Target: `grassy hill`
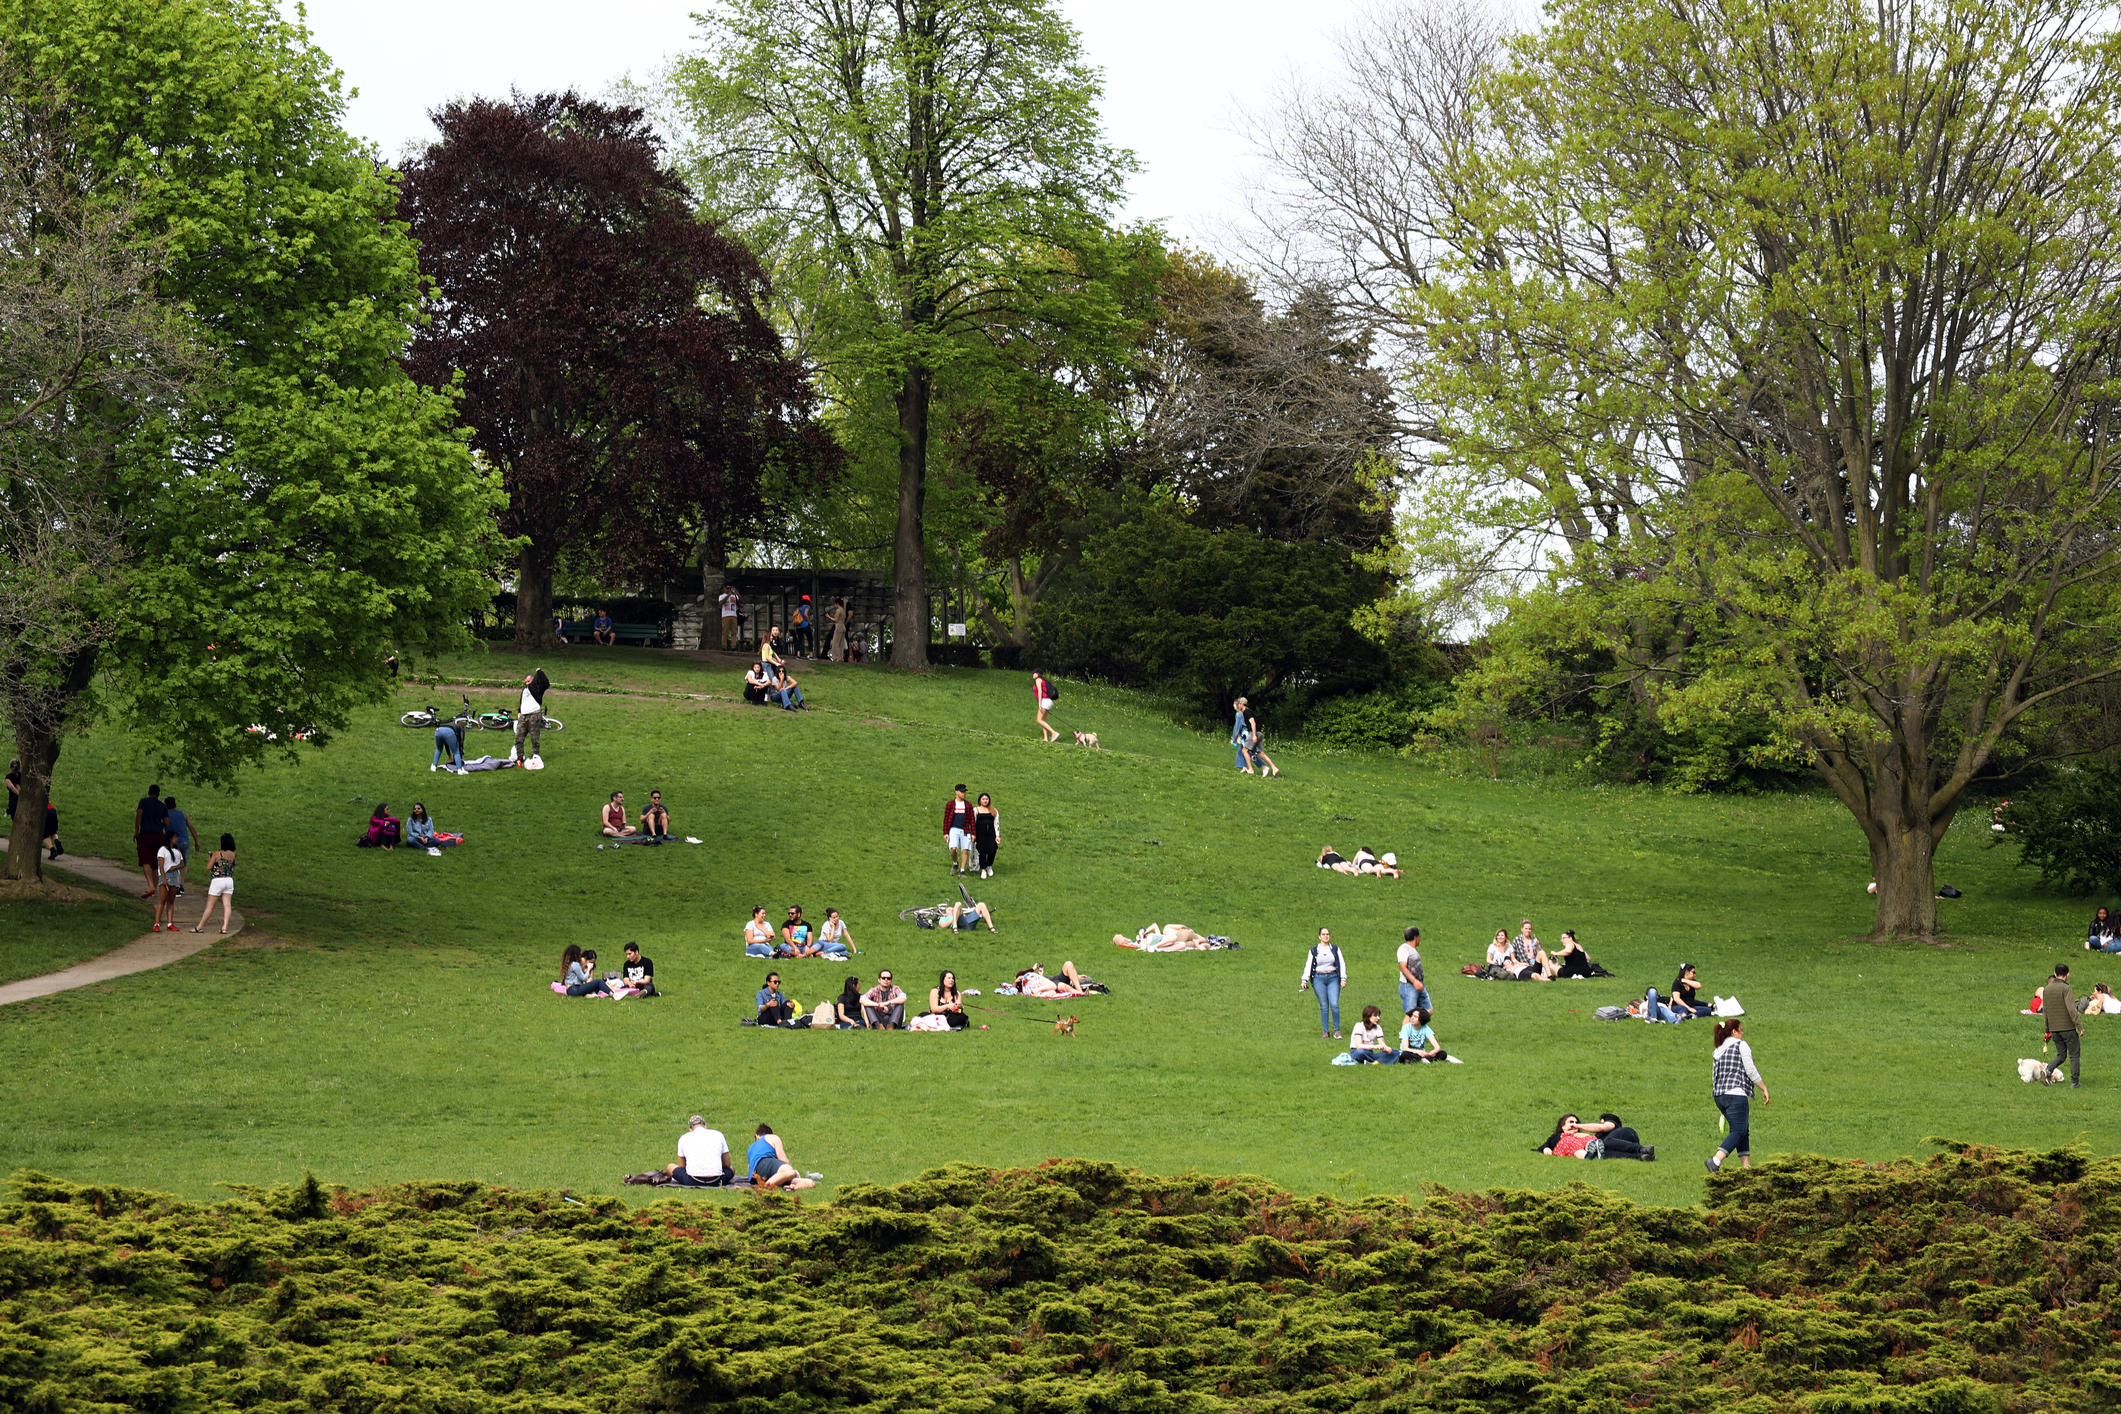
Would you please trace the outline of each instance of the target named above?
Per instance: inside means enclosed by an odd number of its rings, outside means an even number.
[[[828,1186],[898,1182],[952,1161],[1007,1167],[1077,1156],[1155,1171],[1251,1172],[1300,1192],[1404,1194],[1423,1185],[1549,1187],[1586,1179],[1654,1204],[1696,1203],[1717,1120],[1706,1096],[1708,1027],[1596,1023],[1590,1014],[1696,962],[1708,991],[1740,995],[1775,1104],[1754,1111],[1759,1150],[1881,1159],[1922,1152],[1931,1133],[2041,1150],[2084,1138],[2110,1149],[2115,1044],[2094,1030],[2084,1091],[2022,1086],[2012,1063],[2040,1047],[2036,1023],[2016,1011],[2058,957],[2089,982],[2108,976],[2080,950],[2085,903],[2046,896],[1974,827],[1947,841],[1940,874],[1966,891],[1949,910],[1951,948],[1865,944],[1867,859],[1843,811],[1823,797],[1710,798],[1469,778],[1384,758],[1278,751],[1286,776],[1267,782],[1234,773],[1219,723],[1186,725],[1130,693],[1067,684],[1055,724],[1099,731],[1105,752],[1037,743],[1025,677],[949,669],[921,679],[843,665],[803,673],[817,711],[790,715],[738,702],[739,668],[642,651],[577,649],[555,656],[552,710],[567,721],[540,773],[428,774],[429,734],[397,727],[398,710],[458,691],[411,689],[327,748],[248,779],[235,797],[168,782],[206,835],[235,832],[250,936],[167,969],[0,1012],[0,1065],[16,1077],[0,1165],[205,1197],[215,1184],[459,1179],[609,1193],[620,1173],[667,1161],[686,1114],[700,1111],[732,1136],[769,1121]],[[865,985],[885,965],[921,996],[944,965],[984,991],[1030,962],[1072,959],[1114,990],[1068,1006],[1084,1018],[1073,1040],[1051,1035],[1052,1004],[981,996],[987,1030],[955,1035],[762,1032],[737,1026],[766,968],[742,957],[737,933],[752,904],[843,909]],[[1355,974],[1344,1005],[1393,1004],[1391,950],[1407,922],[1422,925],[1439,1035],[1464,1066],[1335,1069],[1297,974],[1310,936],[1330,925]],[[896,921],[898,909],[952,892],[939,826],[942,803],[959,780],[993,793],[1004,818],[999,873],[980,887],[1003,931],[942,937]],[[67,747],[56,788],[71,850],[128,858],[131,806],[150,778],[139,745],[107,730]],[[1497,929],[1528,915],[1547,939],[1572,926],[1616,980],[1538,985],[1477,983],[1455,975]],[[641,940],[669,996],[623,1003],[565,1001],[546,990],[567,942],[617,949]],[[1660,1151],[1659,1163],[1584,1166],[1531,1153],[1561,1108],[1620,1111]],[[598,852],[595,811],[614,787],[637,806],[655,786],[699,845]],[[415,798],[470,843],[442,857],[354,850],[353,837],[379,798],[401,815]],[[1141,957],[1108,942],[1155,919],[1233,936],[1239,952]],[[1310,865],[1326,843],[1396,850],[1412,872],[1400,883],[1334,876]],[[489,706],[505,702],[520,660],[502,653],[442,666]],[[779,964],[794,996],[814,1004],[850,969],[812,960]]]

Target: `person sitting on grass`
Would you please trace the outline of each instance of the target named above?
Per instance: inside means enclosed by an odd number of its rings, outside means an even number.
[[[1116,933],[1112,939],[1116,946],[1131,948],[1146,952],[1167,952],[1187,950],[1211,950],[1214,946],[1207,937],[1182,924],[1151,925],[1140,930],[1131,940]]]
[[[667,839],[672,837],[669,812],[664,807],[661,790],[652,790],[649,804],[643,811],[641,817],[641,833],[650,838]]]
[[[1399,1031],[1399,1059],[1401,1063],[1459,1063],[1458,1058],[1450,1056],[1441,1045],[1429,1025],[1433,1013],[1429,1009],[1418,1008],[1405,1012],[1402,1026]]]
[[[747,1150],[747,1169],[756,1188],[806,1189],[816,1186],[814,1180],[800,1174],[788,1160],[783,1143],[767,1124],[758,1125],[755,1139]]]
[[[1402,877],[1403,871],[1396,866],[1396,855],[1387,855],[1382,861],[1367,846],[1359,847],[1353,861],[1354,871],[1360,875],[1390,876],[1396,879]]]
[[[822,949],[813,942],[810,925],[804,920],[800,906],[791,906],[781,930],[783,946],[781,955],[796,958],[822,956]]]
[[[851,954],[851,942],[846,925],[835,907],[827,907],[825,920],[818,935],[818,948],[820,955],[845,960]]]
[[[1563,931],[1561,947],[1550,956],[1556,968],[1555,976],[1570,978],[1591,978],[1601,975],[1601,970],[1596,968],[1571,929]]]
[[[785,711],[807,710],[797,679],[787,671],[785,665],[775,664],[769,668],[772,678],[770,693]]]
[[[719,1131],[707,1127],[704,1117],[695,1114],[688,1120],[688,1132],[677,1141],[678,1162],[668,1166],[665,1171],[674,1186],[699,1188],[731,1186],[735,1179],[725,1138]]]
[[[2112,993],[2107,983],[2102,982],[2095,985],[2089,995],[2079,1001],[2078,1008],[2081,1014],[2121,1014],[2121,1000]]]
[[[401,822],[388,814],[387,804],[379,802],[370,816],[366,838],[367,846],[393,850],[401,838]]]
[[[931,989],[927,1014],[944,1016],[952,1029],[965,1029],[968,1023],[964,1008],[964,996],[977,995],[976,991],[968,994],[960,991],[954,971],[945,968],[941,973],[935,987]]]
[[[596,973],[597,953],[593,950],[584,950],[570,944],[563,954],[563,979],[566,995],[570,997],[580,997],[609,994],[609,984]]]
[[[756,1012],[756,1024],[760,1026],[782,1026],[793,1017],[794,1006],[781,991],[781,978],[777,972],[768,974],[764,986],[755,994]]]
[[[1700,985],[1696,976],[1694,964],[1689,962],[1681,964],[1671,989],[1671,1009],[1676,1013],[1696,1017],[1705,1017],[1713,1015],[1714,1009],[1712,1004],[1700,1000],[1698,996]]]
[[[652,960],[644,955],[638,942],[630,941],[625,944],[622,971],[622,983],[638,996],[655,997],[660,995],[655,986]]]
[[[2088,951],[2121,952],[2121,926],[2111,915],[2107,906],[2099,906],[2089,925],[2086,947]]]
[[[1349,1054],[1357,1064],[1373,1063],[1391,1064],[1397,1061],[1397,1052],[1387,1047],[1381,1025],[1381,1009],[1375,1005],[1364,1006],[1360,1019],[1351,1032]]]
[[[743,929],[745,953],[749,957],[771,958],[781,955],[773,928],[766,918],[764,905],[754,907],[750,921],[745,924]]]
[[[1062,982],[1047,977],[1042,964],[1036,964],[1030,969],[1018,974],[1015,983],[1020,995],[1044,998],[1069,998],[1087,995],[1089,979],[1076,968],[1072,961],[1064,961],[1061,966]]]
[[[1522,919],[1519,935],[1510,942],[1510,956],[1512,965],[1522,970],[1523,975],[1542,981],[1552,980],[1559,967],[1553,962],[1532,931],[1531,919]]]
[[[880,972],[878,984],[862,997],[863,1023],[869,1029],[905,1030],[906,993],[895,984],[891,971]]]
[[[1322,848],[1316,862],[1316,866],[1351,875],[1357,872],[1355,865],[1339,854],[1328,844]]]
[[[998,932],[989,906],[984,902],[975,901],[971,903],[955,902],[947,905],[939,922],[939,928],[945,931],[974,931],[983,921],[991,932]]]
[[[614,790],[611,794],[606,806],[602,808],[600,819],[601,834],[613,838],[626,838],[635,836],[638,832],[628,821],[623,792]]]
[[[751,665],[744,678],[743,698],[747,702],[757,705],[765,705],[773,687],[773,677],[769,666],[761,661]]]
[[[464,836],[439,831],[422,802],[416,802],[405,824],[405,836],[414,847],[430,849],[448,848],[462,843]]]
[[[832,1026],[836,1029],[866,1029],[866,1023],[862,1010],[862,994],[857,976],[848,976],[844,982],[842,991],[834,1002]]]
[[[1540,1154],[1583,1159],[1604,1159],[1628,1158],[1654,1162],[1655,1147],[1642,1145],[1635,1130],[1622,1124],[1618,1116],[1609,1112],[1592,1122],[1582,1122],[1573,1114],[1563,1114],[1554,1132],[1538,1149]]]

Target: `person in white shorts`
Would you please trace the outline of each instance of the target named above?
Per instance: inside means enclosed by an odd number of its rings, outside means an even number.
[[[236,848],[232,834],[223,833],[220,838],[219,847],[211,853],[207,862],[209,877],[207,901],[197,927],[192,932],[202,932],[216,898],[222,901],[223,919],[220,931],[224,936],[229,932],[232,912],[232,899],[234,888],[233,870],[235,866]]]
[[[953,862],[953,874],[974,872],[976,865],[976,843],[974,831],[973,808],[967,797],[968,786],[962,783],[956,785],[953,800],[946,805],[945,823],[947,847]]]

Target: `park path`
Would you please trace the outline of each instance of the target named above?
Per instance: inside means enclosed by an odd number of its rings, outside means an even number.
[[[101,956],[49,974],[0,985],[0,1006],[34,999],[164,966],[202,950],[224,936],[212,928],[195,935],[188,930],[199,923],[206,900],[202,893],[182,897],[176,902],[177,931],[150,933]],[[66,854],[63,864],[47,864],[47,870],[59,869],[130,894],[138,894],[131,886],[144,881],[139,870],[103,858]],[[244,926],[240,911],[231,916],[228,936],[234,936]],[[204,889],[204,880],[194,880]]]

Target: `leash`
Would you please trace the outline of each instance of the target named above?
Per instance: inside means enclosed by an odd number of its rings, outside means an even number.
[[[968,1009],[990,1013],[995,1015],[1024,1020],[1033,1024],[1046,1025],[1052,1024],[1041,1018],[1023,1016],[1018,1014],[987,1007],[968,1004]]]

